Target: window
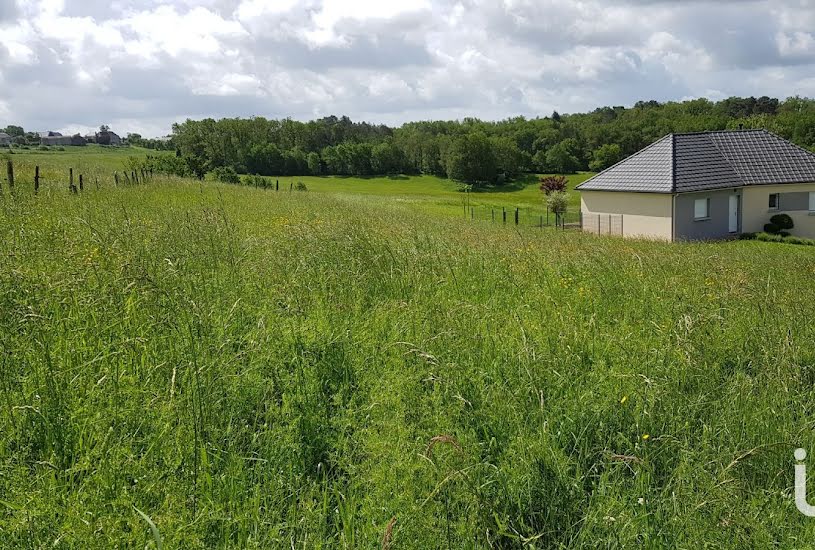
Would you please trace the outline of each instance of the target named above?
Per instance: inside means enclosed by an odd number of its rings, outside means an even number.
[[[815,213],[815,192],[810,192],[809,195],[809,210],[811,213]]]
[[[780,194],[774,193],[769,195],[769,210],[779,210],[780,206]]]
[[[696,199],[694,203],[694,218],[697,220],[703,220],[709,218],[709,214],[710,198],[704,198],[702,199]]]

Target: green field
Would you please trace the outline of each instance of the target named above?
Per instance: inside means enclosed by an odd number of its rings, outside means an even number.
[[[42,158],[54,180],[33,197],[27,155],[12,156],[20,165],[14,196],[4,187],[0,205],[0,548],[142,548],[162,537],[164,548],[517,548],[769,548],[808,547],[815,536],[814,523],[797,512],[792,500],[794,447],[815,450],[811,411],[815,396],[815,254],[810,248],[759,242],[673,244],[600,238],[578,232],[471,221],[455,213],[460,194],[444,180],[301,178],[310,192],[283,192],[159,177],[144,185],[114,187],[108,178],[75,196],[67,192],[58,155]],[[534,204],[538,191],[529,187],[515,192],[477,194],[487,204]],[[103,176],[113,165],[83,169]]]
[[[506,209],[508,223],[514,223],[514,209],[519,208],[519,223],[523,225],[536,225],[547,220],[546,209],[538,184],[538,175],[527,175],[517,182],[505,186],[465,194],[459,183],[433,176],[400,176],[380,176],[364,177],[316,176],[272,177],[266,178],[273,187],[277,183],[281,192],[287,191],[298,182],[303,182],[311,192],[368,195],[385,198],[394,202],[409,204],[428,213],[467,217],[492,221],[494,214],[496,222],[502,221],[502,209]],[[64,151],[15,150],[15,155],[2,157],[12,159],[27,181],[32,179],[34,166],[40,166],[44,183],[49,182],[53,187],[67,186],[68,168],[73,168],[76,177],[83,172],[88,182],[102,181],[112,183],[113,172],[126,170],[130,157],[142,158],[147,155],[170,154],[136,147],[108,148],[91,145],[84,147],[66,147]],[[567,215],[567,221],[577,222],[580,205],[579,192],[570,192],[570,211]],[[568,176],[570,190],[593,174],[581,173]],[[554,216],[549,216],[549,224],[555,224]]]

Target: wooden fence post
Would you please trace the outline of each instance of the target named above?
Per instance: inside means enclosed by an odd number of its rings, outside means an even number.
[[[39,178],[40,180],[39,171],[39,166],[35,166],[34,186],[34,190],[35,194],[38,193],[39,187]]]
[[[276,189],[274,190],[279,191],[279,180],[276,180]]]
[[[79,174],[79,190],[82,191],[84,190],[84,184],[83,175],[81,174]]]
[[[502,211],[503,223],[506,224],[506,211],[505,207],[502,207]]]
[[[115,186],[118,186],[119,184],[119,178],[117,170],[115,173],[114,171],[114,180]]]
[[[515,225],[518,225],[519,223],[519,208],[516,207],[515,212]]]
[[[494,209],[491,209],[492,221],[493,223],[495,220],[495,216]]]
[[[8,160],[7,165],[7,169],[8,181],[10,190],[13,190],[14,186],[14,176],[13,165],[11,160]]]
[[[69,190],[74,193],[76,193],[77,189],[74,184],[73,168],[69,168]]]

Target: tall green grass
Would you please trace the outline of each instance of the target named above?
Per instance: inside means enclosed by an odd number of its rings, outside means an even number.
[[[793,448],[813,448],[812,419],[815,373],[815,254],[807,248],[744,241],[714,244],[665,244],[600,238],[571,231],[507,227],[430,214],[412,204],[369,195],[271,192],[236,186],[157,179],[149,185],[91,188],[78,197],[57,186],[35,197],[23,188],[0,200],[0,547],[142,547],[162,541],[165,548],[377,548],[386,538],[391,548],[534,547],[806,547],[815,530],[791,503]]]

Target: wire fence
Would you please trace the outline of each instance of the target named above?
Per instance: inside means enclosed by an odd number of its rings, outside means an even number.
[[[580,211],[557,213],[553,212],[548,209],[525,208],[521,207],[499,207],[488,205],[466,205],[462,207],[463,216],[467,219],[507,225],[527,226],[543,228],[550,227],[566,228],[571,227],[580,227],[581,221]]]
[[[27,163],[16,163],[8,159],[5,163],[5,179],[0,173],[0,192],[2,192],[2,184],[4,179],[9,191],[13,192],[17,189],[24,189],[30,186],[36,195],[45,186],[51,190],[63,188],[73,194],[77,194],[89,187],[97,189],[104,185],[128,185],[145,183],[153,179],[153,170],[144,168],[109,172],[98,169],[77,170],[70,168],[59,169],[52,167],[42,170],[40,166]]]
[[[610,235],[623,236],[623,214],[599,214],[587,213],[581,215],[581,228],[587,232],[599,235]]]

